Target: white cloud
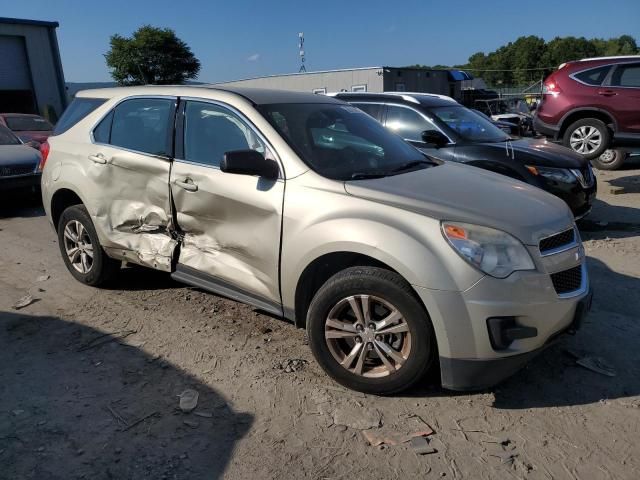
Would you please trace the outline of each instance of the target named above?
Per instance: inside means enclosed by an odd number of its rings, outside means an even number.
[[[256,53],[251,55],[247,58],[247,61],[254,62],[260,59],[260,54],[258,53]]]

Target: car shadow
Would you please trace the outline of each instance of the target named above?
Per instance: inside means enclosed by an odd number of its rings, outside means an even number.
[[[254,418],[250,414],[235,412],[217,391],[163,359],[150,356],[140,348],[126,344],[132,337],[122,338],[122,332],[105,333],[80,324],[49,316],[34,316],[6,311],[0,313],[0,444],[0,461],[3,478],[40,478],[57,479],[78,478],[104,479],[123,478],[222,478],[236,444],[249,430]],[[179,394],[186,389],[195,389],[199,394],[197,408],[191,413],[183,413],[179,408]]]
[[[521,409],[585,405],[595,403],[605,399],[620,399],[640,395],[640,351],[637,346],[640,339],[640,325],[637,321],[637,314],[640,310],[640,279],[615,272],[595,258],[589,257],[588,261],[591,284],[594,291],[593,308],[576,335],[564,335],[556,344],[545,350],[524,368],[497,386],[483,391],[494,395],[493,409]],[[432,378],[430,382],[408,392],[410,397],[435,397],[470,396],[474,394],[447,391],[436,385],[437,379]],[[577,364],[576,360],[589,356],[596,356],[601,358],[616,371],[616,377],[610,377],[587,369]]]
[[[110,290],[135,291],[159,290],[166,289],[183,288],[186,286],[172,279],[169,273],[160,271],[138,265],[126,263],[120,270],[114,280],[102,286],[101,289]]]
[[[42,204],[42,200],[40,192],[22,191],[14,192],[2,192],[0,204],[0,219],[17,217],[28,218],[44,216],[45,214]]]

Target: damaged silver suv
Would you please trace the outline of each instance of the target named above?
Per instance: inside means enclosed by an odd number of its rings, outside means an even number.
[[[473,389],[488,387],[510,375],[561,333],[575,330],[591,301],[583,248],[571,212],[562,201],[535,187],[468,166],[431,160],[358,109],[326,96],[276,91],[206,87],[145,87],[81,91],[64,115],[49,143],[44,145],[43,199],[47,214],[57,232],[62,257],[74,278],[94,287],[113,279],[123,260],[167,272],[180,281],[249,304],[306,328],[314,357],[331,377],[350,388],[377,394],[395,393],[419,381],[430,368],[438,368],[444,388]]]

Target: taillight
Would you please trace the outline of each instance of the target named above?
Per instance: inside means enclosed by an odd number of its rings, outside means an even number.
[[[560,95],[561,91],[558,85],[553,82],[549,81],[543,83],[542,92],[544,94],[550,94],[554,96]]]
[[[50,147],[49,143],[46,141],[42,143],[41,143],[39,148],[41,155],[41,160],[39,165],[38,168],[39,171],[42,171],[44,167],[48,157],[50,151]]]

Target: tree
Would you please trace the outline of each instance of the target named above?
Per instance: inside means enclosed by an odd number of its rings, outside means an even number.
[[[131,85],[154,84],[164,85],[171,84],[183,84],[186,80],[197,78],[200,68],[200,62],[193,54],[187,44],[178,38],[172,29],[162,29],[146,25],[135,31],[131,37],[126,37],[116,34],[110,38],[110,50],[105,54],[106,62],[115,81],[120,85]]]

